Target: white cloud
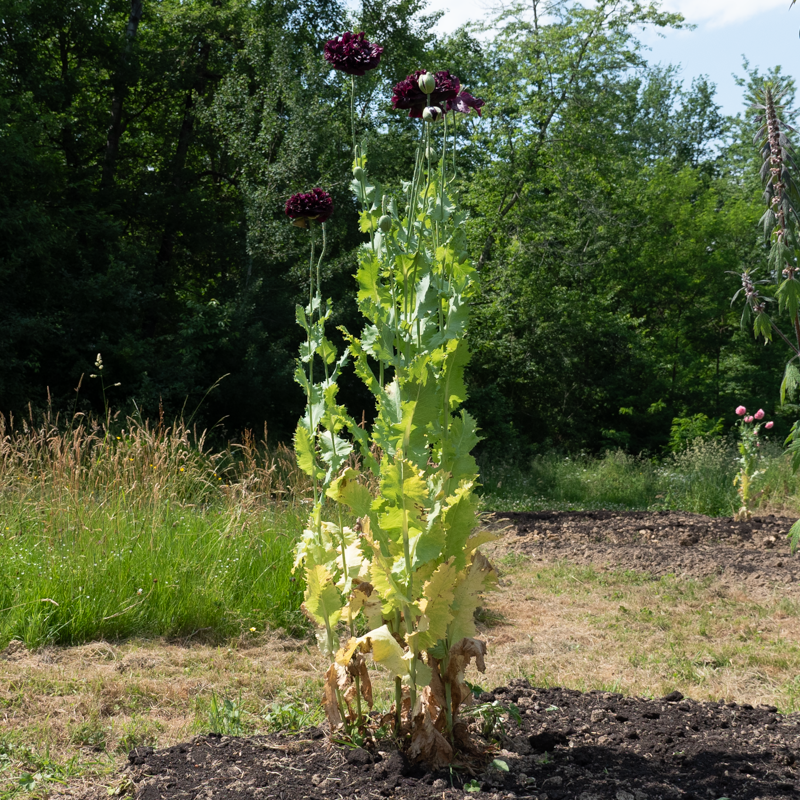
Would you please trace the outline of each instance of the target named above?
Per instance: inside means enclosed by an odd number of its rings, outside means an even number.
[[[773,9],[787,10],[789,0],[665,0],[664,5],[665,10],[681,12],[690,23],[706,23],[711,27],[719,27],[731,24],[739,23]]]

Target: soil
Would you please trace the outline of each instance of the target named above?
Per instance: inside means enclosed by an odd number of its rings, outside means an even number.
[[[493,800],[714,800],[725,797],[735,800],[785,800],[800,794],[800,714],[781,716],[774,707],[694,702],[676,692],[656,701],[601,692],[584,693],[563,689],[537,689],[520,680],[478,698],[518,707],[522,722],[509,721],[489,758],[504,760],[509,772],[474,763],[459,770],[432,772],[406,761],[400,753],[379,747],[350,749],[330,745],[318,728],[297,735],[241,738],[206,736],[158,752],[142,747],[130,753],[128,770],[138,800],[200,798],[234,800],[325,800],[346,797],[356,800],[387,797],[415,799],[489,797]],[[474,779],[483,794],[465,793],[463,784]]]
[[[547,561],[568,560],[573,563],[645,572],[658,577],[671,574],[681,577],[702,578],[716,576],[732,582],[754,586],[772,583],[790,584],[800,582],[800,557],[791,556],[787,535],[796,518],[771,515],[754,517],[747,521],[735,521],[730,518],[714,518],[684,512],[551,512],[496,513],[496,522],[513,524],[516,536],[507,536],[502,544],[509,549],[534,555]]]
[[[144,747],[132,751],[124,777],[137,800],[186,799],[196,800],[318,800],[384,798],[461,800],[470,797],[503,800],[769,800],[800,797],[800,714],[781,715],[774,706],[695,701],[675,692],[656,700],[603,692],[531,687],[525,680],[512,680],[508,686],[481,695],[477,701],[519,710],[518,722],[509,717],[490,741],[483,741],[487,754],[483,760],[465,761],[452,770],[431,771],[409,762],[386,741],[366,749],[333,745],[318,727],[295,735],[237,738],[209,735],[159,751]],[[795,519],[770,515],[743,522],[672,512],[652,513],[599,511],[496,514],[498,523],[513,526],[499,546],[550,561],[564,560],[609,568],[692,577],[720,576],[750,587],[800,582],[800,561],[790,555],[786,535]],[[507,773],[491,763],[496,758],[508,765]],[[471,726],[479,742],[480,717]],[[471,780],[475,794],[464,789]]]

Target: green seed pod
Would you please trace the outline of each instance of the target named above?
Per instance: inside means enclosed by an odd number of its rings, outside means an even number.
[[[392,226],[392,221],[391,217],[387,215],[380,216],[378,223],[378,227],[382,232],[387,233],[391,230]]]
[[[429,95],[433,93],[435,89],[435,76],[430,73],[425,73],[418,78],[418,85],[420,89],[424,94]]]
[[[353,169],[353,175],[355,179],[361,181],[365,179],[366,175],[365,170],[361,167],[358,166]]]

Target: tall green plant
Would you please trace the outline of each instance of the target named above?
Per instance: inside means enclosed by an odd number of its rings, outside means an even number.
[[[775,334],[788,346],[792,354],[786,365],[780,389],[781,405],[800,388],[800,268],[800,188],[794,178],[797,168],[794,159],[794,148],[787,134],[795,132],[782,118],[787,109],[783,102],[792,88],[777,81],[766,81],[752,98],[758,127],[754,138],[762,157],[761,177],[764,183],[764,197],[767,207],[761,219],[765,235],[770,245],[766,278],[756,280],[748,269],[741,273],[742,287],[734,297],[745,295],[742,325],[752,322],[754,335],[770,341]],[[795,472],[800,466],[800,421],[796,421],[786,441],[792,454]],[[785,313],[789,320],[790,330],[786,334],[768,311],[768,304],[777,302],[779,312]],[[790,528],[789,536],[793,552],[800,540],[800,520]],[[747,498],[742,495],[743,507],[746,512]]]
[[[305,566],[307,582],[305,609],[320,627],[322,648],[330,653],[342,620],[352,633],[326,674],[325,706],[331,725],[363,725],[359,699],[372,700],[364,657],[369,654],[395,677],[395,731],[409,736],[409,755],[436,764],[449,763],[457,746],[470,747],[465,725],[458,720],[459,708],[472,698],[463,673],[472,660],[482,671],[487,645],[476,637],[474,615],[481,593],[492,584],[496,573],[477,547],[493,538],[488,532],[476,532],[477,465],[470,452],[478,441],[475,420],[461,407],[467,395],[463,372],[470,356],[466,340],[469,302],[476,289],[475,272],[468,260],[464,214],[453,193],[454,165],[448,137],[448,112],[479,110],[483,103],[460,90],[458,79],[444,71],[434,74],[420,70],[395,87],[393,103],[423,121],[411,180],[403,184],[403,197],[390,197],[379,182],[369,175],[366,154],[354,144],[353,192],[361,205],[360,230],[370,237],[359,252],[357,301],[366,323],[359,337],[345,331],[357,374],[375,397],[376,416],[369,432],[360,432],[343,411],[302,422],[296,442],[301,467],[324,483],[326,496],[335,502],[337,523],[322,522],[317,492],[312,521],[297,551]],[[349,465],[331,480],[333,459],[327,471],[314,465],[327,454],[345,452],[335,445],[339,425],[346,427],[359,444],[360,466]],[[352,635],[355,618],[363,615],[369,631],[360,637]],[[359,521],[352,529],[342,524],[342,507]],[[314,391],[309,389],[309,409],[314,407]],[[378,485],[377,497],[368,486]]]

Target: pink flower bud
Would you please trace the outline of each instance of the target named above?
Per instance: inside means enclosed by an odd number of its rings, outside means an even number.
[[[747,423],[751,423],[754,421],[754,417],[751,415],[746,417],[745,416],[744,422]]]
[[[770,421],[765,424],[765,428],[767,429],[771,429],[773,427],[774,423],[773,421]]]
[[[765,415],[765,411],[764,413],[763,409],[759,409],[755,414],[754,416],[756,420],[762,420]]]
[[[738,416],[742,416],[746,413],[746,409],[745,407],[740,405],[736,408],[735,412]]]

